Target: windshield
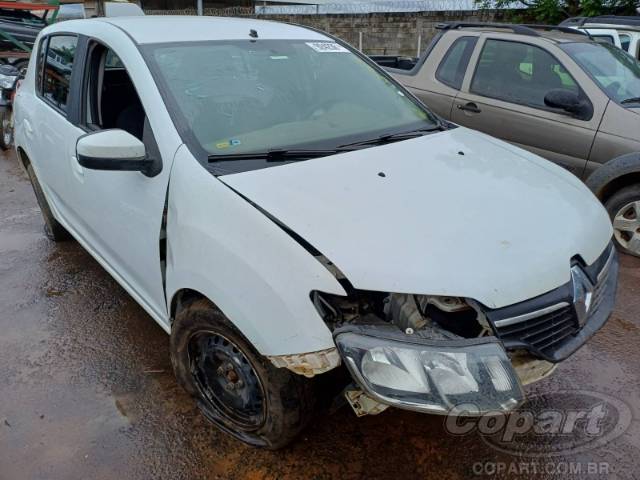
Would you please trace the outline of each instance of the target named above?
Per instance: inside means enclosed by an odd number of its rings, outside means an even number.
[[[613,100],[626,106],[637,106],[640,102],[640,62],[622,50],[612,45],[584,42],[586,43],[567,43],[560,46],[566,52],[586,71]]]
[[[434,127],[437,121],[425,109],[408,97],[393,83],[352,52],[334,42],[283,40],[219,41],[151,46],[148,56],[166,98],[173,106],[176,125],[210,156],[219,155],[224,156],[288,148],[335,148],[344,143],[412,129]]]

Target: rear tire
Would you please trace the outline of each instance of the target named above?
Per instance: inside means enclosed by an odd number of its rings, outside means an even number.
[[[12,146],[13,142],[12,111],[6,107],[0,107],[0,149],[6,151]]]
[[[44,227],[45,233],[49,239],[55,242],[59,242],[69,240],[71,237],[67,230],[54,218],[31,164],[28,164],[26,168],[31,183],[39,206],[41,210],[44,221]]]
[[[640,185],[634,184],[623,188],[616,192],[603,203],[612,221],[616,243],[620,251],[636,256],[640,256]]]
[[[258,353],[248,341],[215,306],[204,298],[193,302],[178,313],[172,326],[170,345],[171,359],[176,377],[185,390],[196,399],[198,406],[207,419],[219,428],[250,445],[272,449],[282,448],[294,439],[312,417],[314,404],[313,385],[310,380],[285,369],[276,368],[270,361]]]

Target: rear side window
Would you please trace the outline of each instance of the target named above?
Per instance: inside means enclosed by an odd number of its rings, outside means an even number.
[[[439,66],[436,72],[436,78],[443,83],[455,89],[460,90],[469,61],[478,38],[469,36],[459,38],[452,44]]]
[[[36,90],[40,95],[42,91],[42,85],[43,67],[46,50],[47,46],[48,38],[44,37],[39,45],[38,55],[36,69]]]
[[[626,51],[629,52],[631,38],[629,35],[625,34],[620,34],[619,36],[621,44],[621,48]]]
[[[78,40],[77,36],[57,35],[49,38],[44,64],[42,94],[45,100],[64,112],[67,111],[72,70]]]
[[[551,90],[561,89],[580,94],[580,90],[574,79],[557,59],[545,50],[533,45],[517,42],[490,39],[486,41],[479,59],[470,89],[474,93],[484,96],[522,105],[546,109],[544,97]]]

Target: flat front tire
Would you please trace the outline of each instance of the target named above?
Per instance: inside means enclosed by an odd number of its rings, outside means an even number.
[[[211,302],[203,299],[192,302],[177,314],[172,327],[170,346],[172,364],[178,381],[195,399],[204,416],[219,428],[250,445],[274,449],[284,447],[303,429],[312,416],[314,400],[311,381],[287,370],[277,368],[267,359],[259,354],[251,344]]]
[[[44,220],[44,230],[48,238],[55,242],[65,241],[70,239],[71,237],[67,230],[57,221],[53,215],[31,164],[28,164],[26,169]]]
[[[611,219],[614,231],[614,237],[620,250],[631,255],[640,256],[640,185],[630,185],[616,192],[606,200],[604,204]]]

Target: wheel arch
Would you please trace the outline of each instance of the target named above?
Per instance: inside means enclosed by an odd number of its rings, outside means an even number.
[[[171,298],[169,306],[169,316],[170,326],[173,325],[174,320],[179,311],[189,304],[196,300],[205,299],[212,303],[215,307],[215,303],[204,294],[194,289],[188,288],[183,288],[176,291]]]
[[[25,171],[26,171],[28,166],[31,164],[31,160],[26,152],[22,147],[18,146],[16,149],[17,155],[21,165],[22,165]]]
[[[586,181],[586,184],[599,200],[604,203],[609,198],[617,191],[630,185],[640,183],[640,152],[634,152],[617,157],[604,164],[593,172]]]

